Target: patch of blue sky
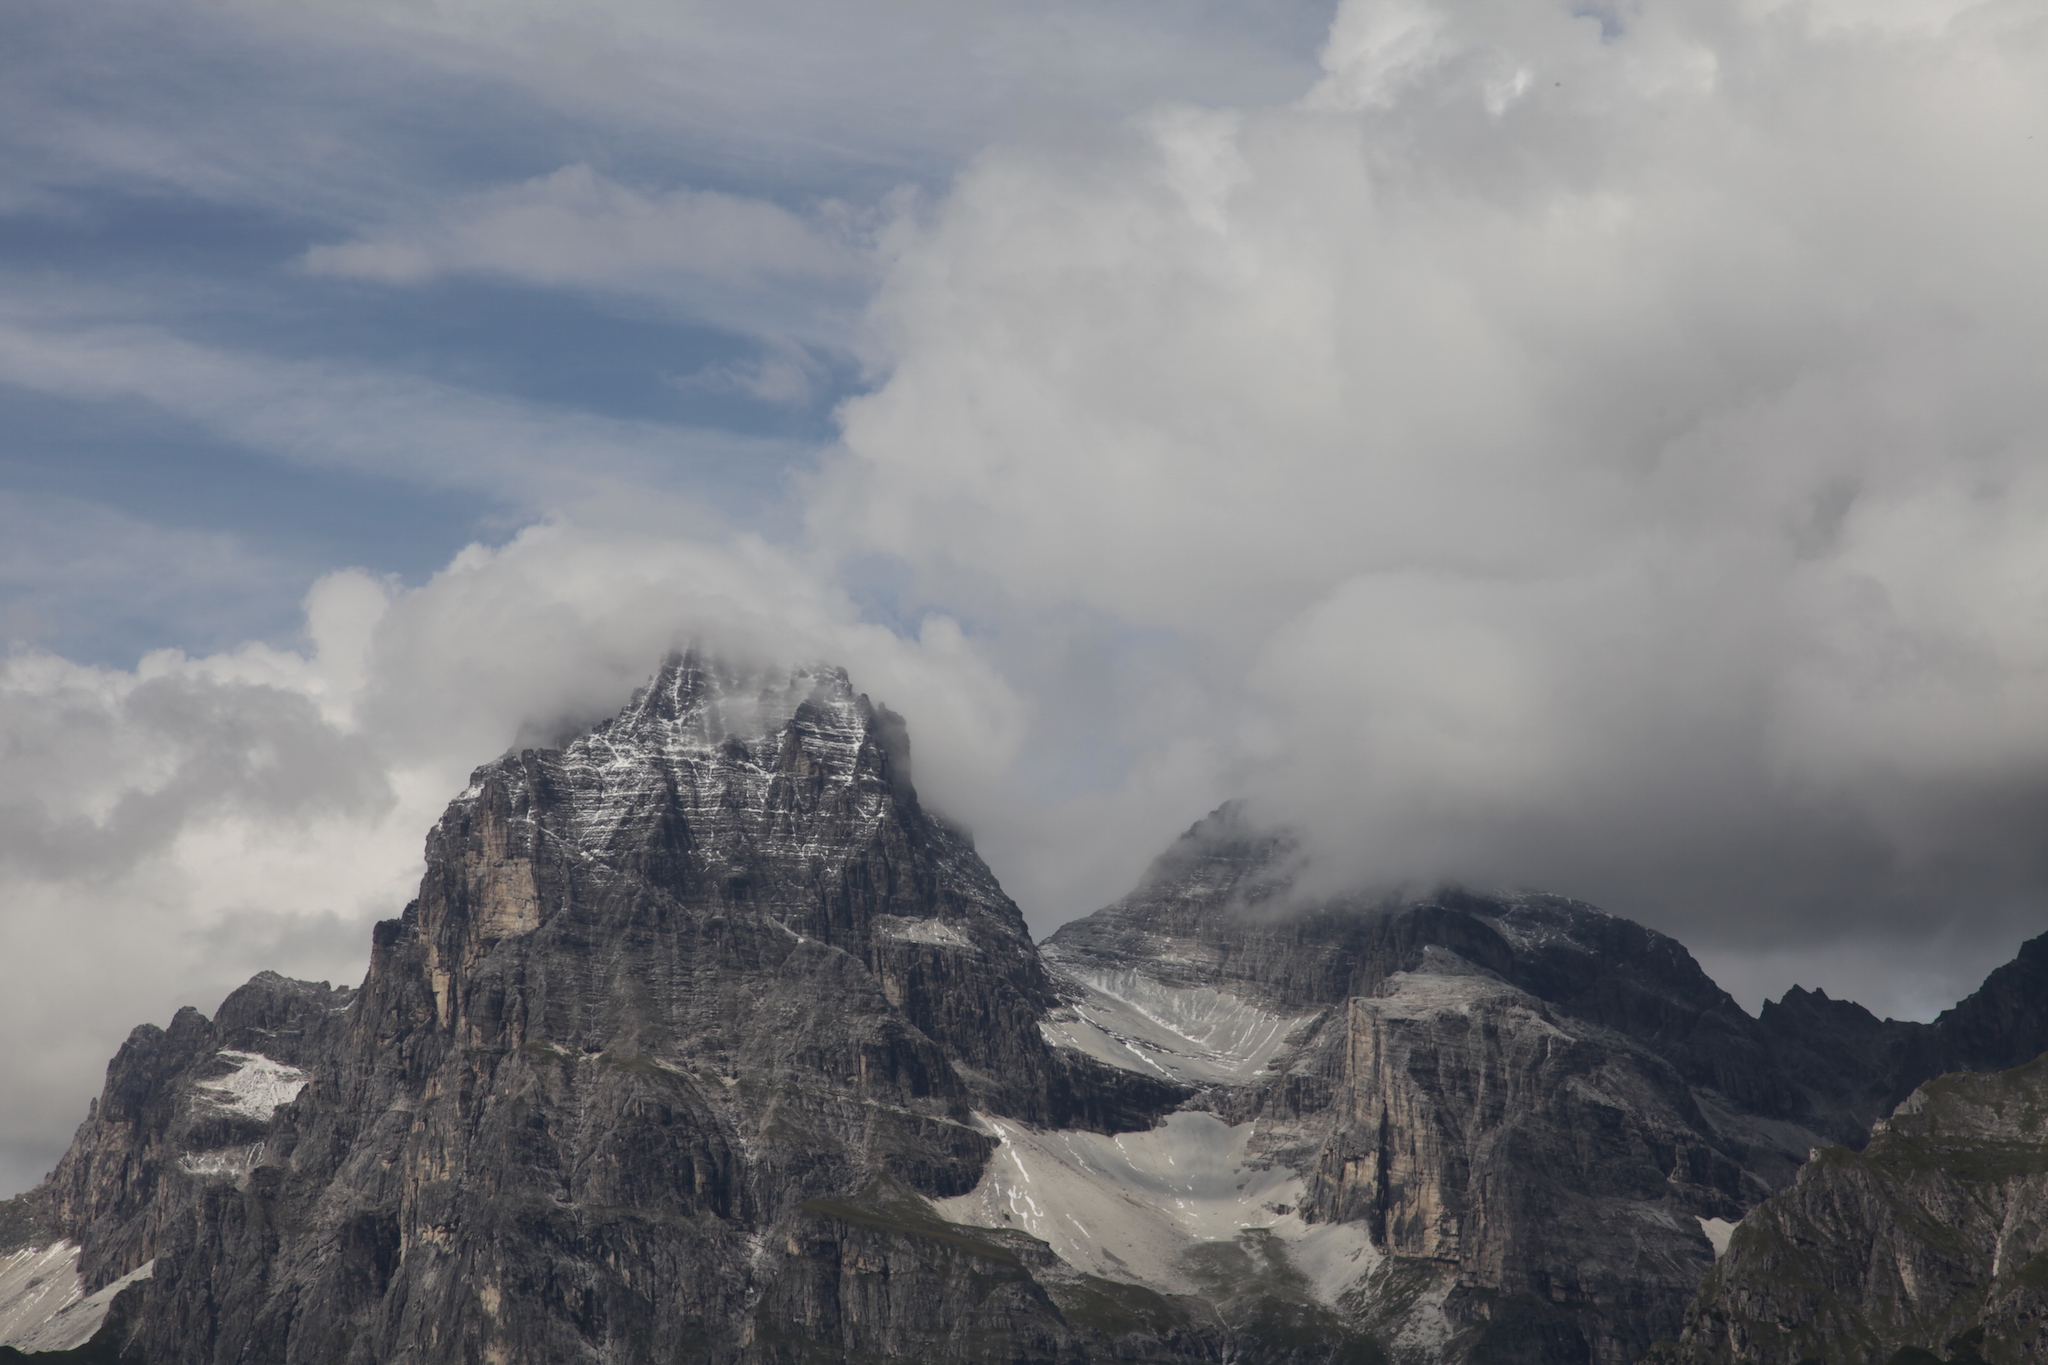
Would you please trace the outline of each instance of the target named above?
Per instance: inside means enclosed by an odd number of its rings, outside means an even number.
[[[11,115],[0,126],[0,152],[16,184],[36,183],[58,193],[106,184],[302,213],[332,222],[398,202],[530,176],[587,152],[591,132],[509,83],[385,59],[341,45],[293,41],[221,8],[174,4],[82,7],[25,0],[0,10],[0,107]]]
[[[166,304],[208,300],[225,284],[262,277],[268,268],[284,266],[300,254],[314,219],[280,213],[266,206],[228,202],[145,185],[72,186],[0,214],[0,257],[11,271],[42,271],[50,282],[90,279],[99,291],[122,290],[125,302],[138,303],[134,290],[145,289]]]
[[[463,544],[490,529],[498,509],[474,490],[428,486],[341,469],[287,463],[213,438],[195,425],[132,400],[84,403],[5,386],[0,389],[0,423],[9,434],[0,452],[0,483],[17,492],[76,498],[172,529],[199,532],[228,531],[266,555],[359,565],[417,581],[441,566]]]
[[[858,378],[846,358],[814,350],[802,356],[810,384],[795,402],[786,392],[767,398],[708,376],[758,363],[765,344],[760,336],[694,321],[669,304],[624,292],[535,287],[486,276],[458,275],[396,285],[317,276],[296,268],[308,245],[309,225],[261,208],[179,196],[97,188],[67,193],[62,210],[39,206],[0,216],[0,257],[12,275],[31,275],[69,311],[169,320],[181,336],[201,344],[306,359],[322,358],[399,369],[447,383],[583,408],[599,414],[806,440],[830,439],[830,411]]]

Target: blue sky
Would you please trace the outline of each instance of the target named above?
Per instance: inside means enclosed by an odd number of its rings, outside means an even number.
[[[477,763],[609,712],[684,639],[750,658],[833,659],[911,722],[923,797],[961,822],[1040,933],[1122,894],[1169,838],[1227,798],[1301,832],[1304,886],[1419,891],[1444,881],[1570,893],[1675,934],[1749,1007],[1797,982],[1926,1018],[2048,921],[2048,150],[2048,34],[2034,0],[1641,0],[1271,0],[576,0],[153,0],[85,6],[24,0],[0,11],[0,1022],[0,1189],[46,1170],[128,1027],[217,999],[259,968],[346,981],[418,879],[421,835]]]

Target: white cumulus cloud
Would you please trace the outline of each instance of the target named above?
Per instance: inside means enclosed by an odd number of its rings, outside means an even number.
[[[2038,12],[2022,5],[1897,5],[1863,20],[1843,10],[1676,2],[1618,8],[1353,0],[1335,18],[1321,82],[1290,107],[1161,109],[1088,138],[1047,138],[985,152],[895,268],[876,309],[895,361],[886,383],[845,410],[845,445],[811,507],[814,533],[854,554],[895,556],[935,603],[1003,625],[1010,668],[1043,672],[1059,638],[1135,640],[1186,678],[1174,711],[1215,753],[1199,793],[1235,785],[1310,832],[1325,879],[1547,885],[1649,920],[1713,951],[1825,952],[1846,933],[1905,946],[1971,923],[1978,965],[2048,921],[2048,871],[2036,830],[2048,797],[2048,374],[2047,184],[2037,134],[2048,125],[2048,47]],[[1142,736],[1152,700],[1076,676],[1109,735]],[[1135,793],[1171,750],[1155,741],[1118,769]],[[1127,819],[1160,828],[1166,814],[1134,796]]]

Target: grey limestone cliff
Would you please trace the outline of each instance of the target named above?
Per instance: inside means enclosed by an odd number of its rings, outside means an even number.
[[[303,1091],[315,1060],[324,1059],[340,1035],[353,991],[286,979],[266,971],[228,997],[211,1021],[190,1007],[179,1012],[168,1028],[136,1027],[109,1065],[105,1085],[55,1172],[31,1194],[0,1208],[0,1342],[35,1351],[76,1349],[92,1338],[120,1290],[150,1275],[157,1243],[167,1228],[190,1216],[210,1183],[246,1177],[260,1160],[277,1108]]]

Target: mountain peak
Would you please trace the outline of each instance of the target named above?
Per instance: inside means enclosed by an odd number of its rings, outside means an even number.
[[[856,692],[844,668],[822,664],[784,668],[738,666],[692,649],[672,653],[648,685],[637,690],[618,715],[575,743],[582,743],[598,734],[663,744],[679,755],[707,755],[732,741],[752,746],[779,732],[800,713],[845,744],[858,735],[873,709],[864,695]]]
[[[907,744],[900,719],[855,690],[845,670],[837,667],[741,668],[692,650],[675,653],[619,713],[556,749],[522,749],[479,769],[442,821],[445,829],[491,826],[491,847],[505,853],[544,838],[599,862],[632,867],[665,883],[719,883],[735,894],[773,868],[852,853],[895,816],[922,825],[907,775]],[[508,922],[531,926],[546,909],[521,887],[501,910]],[[814,827],[822,820],[833,827],[828,839]]]

